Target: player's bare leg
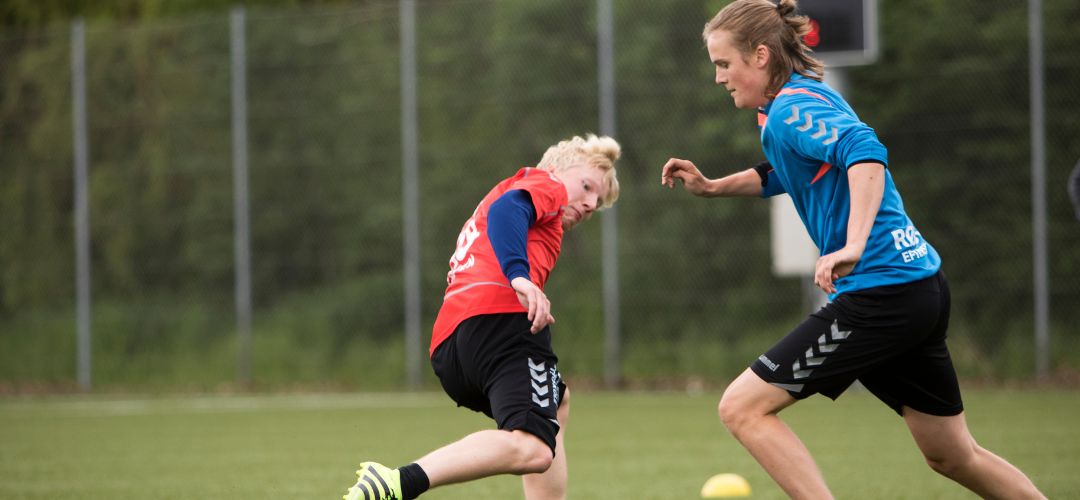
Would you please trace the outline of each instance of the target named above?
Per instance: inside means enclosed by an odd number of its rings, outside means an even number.
[[[1041,499],[1045,498],[1025,474],[1007,461],[978,445],[970,433],[963,413],[955,416],[934,416],[903,407],[904,418],[919,448],[932,469],[964,486],[983,498],[994,499]]]
[[[719,404],[720,417],[726,427],[788,495],[794,499],[829,499],[833,498],[820,471],[806,447],[788,426],[776,416],[778,412],[797,401],[784,390],[769,384],[747,369],[728,386]]]
[[[566,498],[568,473],[566,453],[564,445],[564,438],[569,416],[569,389],[565,389],[557,415],[560,425],[560,429],[556,436],[556,442],[555,455],[550,466],[547,471],[539,474],[529,474],[522,477],[525,496],[526,500],[561,500]]]
[[[548,470],[553,460],[551,450],[540,438],[524,431],[484,430],[466,436],[460,440],[433,451],[415,462],[427,473],[431,488],[438,486],[463,482],[500,474],[516,474],[520,475],[538,473]]]

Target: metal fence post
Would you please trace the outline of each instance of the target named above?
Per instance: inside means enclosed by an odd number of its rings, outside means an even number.
[[[234,195],[234,245],[236,326],[238,334],[237,373],[238,381],[241,386],[249,386],[252,380],[251,369],[252,348],[251,333],[252,304],[251,293],[251,270],[248,177],[247,98],[246,83],[245,9],[241,6],[233,9],[230,16],[230,31],[232,123],[232,144]]]
[[[419,247],[420,243],[419,222],[417,102],[416,35],[416,0],[400,0],[401,82],[402,144],[403,224],[405,311],[405,362],[408,387],[413,388],[420,386],[420,316],[421,312]]]
[[[92,358],[91,348],[90,281],[91,268],[89,240],[88,160],[89,154],[86,103],[85,28],[83,18],[76,18],[71,25],[72,104],[74,160],[74,208],[76,275],[77,369],[77,380],[81,389],[88,392],[91,388]]]
[[[1049,292],[1047,236],[1046,167],[1044,101],[1044,85],[1042,0],[1029,0],[1028,4],[1030,100],[1031,116],[1031,146],[1033,254],[1035,356],[1036,376],[1042,378],[1048,375],[1049,369]]]
[[[604,383],[609,387],[617,386],[621,378],[621,337],[619,283],[617,206],[605,210],[602,221],[602,263],[605,336],[604,355]],[[614,21],[612,0],[597,0],[598,68],[599,93],[600,133],[612,137],[616,136],[616,86],[614,64]]]

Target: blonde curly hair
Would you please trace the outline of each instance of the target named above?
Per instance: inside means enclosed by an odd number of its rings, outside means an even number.
[[[612,206],[619,196],[619,187],[614,164],[621,155],[621,147],[616,140],[607,136],[598,136],[587,133],[585,137],[576,136],[562,141],[548,148],[536,168],[555,173],[584,166],[597,168],[604,172],[603,182],[607,185],[606,194],[600,204],[600,209]]]

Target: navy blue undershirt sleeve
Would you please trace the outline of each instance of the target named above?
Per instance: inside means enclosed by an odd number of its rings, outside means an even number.
[[[529,193],[523,190],[511,190],[499,197],[489,208],[487,234],[505,277],[510,281],[517,277],[530,278],[530,268],[527,256],[527,231],[536,221],[536,212]]]

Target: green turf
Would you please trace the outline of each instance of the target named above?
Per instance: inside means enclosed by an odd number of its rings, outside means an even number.
[[[0,499],[323,499],[340,498],[351,481],[353,468],[362,460],[375,459],[394,466],[406,463],[432,448],[491,424],[479,415],[455,407],[442,394],[313,395],[167,398],[65,397],[0,399]],[[758,499],[785,498],[714,417],[718,394],[644,393],[602,393],[579,391],[573,397],[568,446],[571,472],[570,497],[576,499],[694,499],[709,475],[733,471],[746,477]],[[805,440],[839,499],[947,499],[976,498],[927,469],[898,417],[863,391],[849,391],[836,404],[817,396],[783,412],[784,418]],[[967,390],[968,423],[979,442],[1024,469],[1051,499],[1080,498],[1080,419],[1080,393],[1063,390]],[[520,499],[519,479],[505,476],[434,490],[423,499]]]

